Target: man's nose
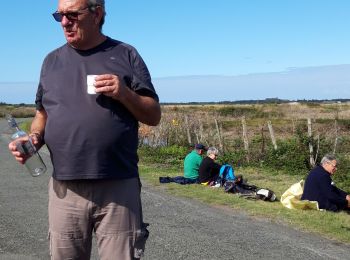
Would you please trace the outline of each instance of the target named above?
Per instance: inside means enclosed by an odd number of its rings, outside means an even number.
[[[72,23],[72,22],[64,15],[63,14],[61,24],[62,26],[66,26]]]

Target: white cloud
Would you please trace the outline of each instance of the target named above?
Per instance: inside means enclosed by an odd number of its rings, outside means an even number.
[[[293,100],[298,99],[327,99],[350,98],[350,64],[339,65],[315,67],[295,68],[290,68],[285,71],[280,72],[262,73],[232,76],[205,75],[201,76],[185,76],[161,78],[154,79],[154,84],[160,96],[161,102],[208,102],[229,101],[253,99],[262,99],[274,97]]]

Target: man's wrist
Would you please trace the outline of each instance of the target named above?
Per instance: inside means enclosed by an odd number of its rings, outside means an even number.
[[[38,144],[42,144],[43,143],[43,139],[41,134],[37,132],[31,132],[29,135],[30,137],[36,140]]]

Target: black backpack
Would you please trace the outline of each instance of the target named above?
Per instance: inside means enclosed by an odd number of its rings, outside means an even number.
[[[263,188],[258,188],[257,186],[246,183],[242,178],[240,181],[226,181],[224,184],[224,191],[230,193],[236,193],[240,194],[240,197],[245,197],[243,198],[258,200],[269,201],[271,202],[276,201],[277,198],[274,192],[271,190]]]
[[[254,194],[258,188],[254,185],[247,184],[243,179],[241,175],[240,178],[239,178],[234,181],[226,181],[224,184],[224,191],[230,193],[251,194]]]

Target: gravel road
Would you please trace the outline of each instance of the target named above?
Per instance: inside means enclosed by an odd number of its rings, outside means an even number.
[[[145,222],[150,223],[150,237],[148,241],[144,259],[149,260],[187,259],[191,260],[220,259],[350,259],[350,246],[323,238],[317,235],[301,232],[286,226],[263,219],[252,218],[239,211],[217,209],[192,200],[168,196],[165,192],[150,186],[143,182],[143,189],[142,194]],[[25,260],[38,259],[49,259],[47,235],[47,186],[49,174],[34,178],[30,176],[22,165],[17,164],[8,151],[7,146],[9,140],[8,129],[4,120],[0,119],[0,260],[15,259]],[[48,173],[52,170],[47,150],[41,149],[41,154],[48,167]],[[92,259],[98,259],[96,247],[94,248]]]

